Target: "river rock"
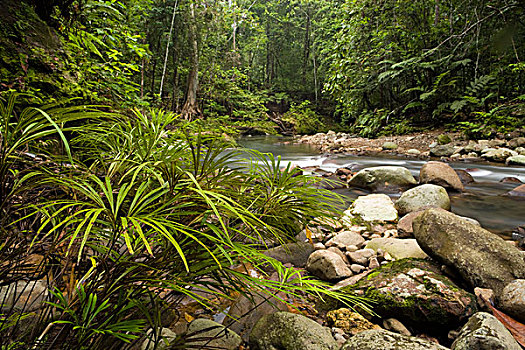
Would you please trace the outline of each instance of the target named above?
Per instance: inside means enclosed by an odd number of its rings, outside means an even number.
[[[507,193],[508,196],[517,197],[525,197],[525,184],[518,186],[512,190]]]
[[[171,343],[177,338],[177,334],[168,328],[161,328],[159,334],[158,339],[158,343],[155,347],[155,338],[153,334],[153,330],[149,329],[146,333],[146,338],[142,344],[140,350],[165,350],[169,348]]]
[[[370,330],[362,332],[351,338],[344,344],[341,350],[375,350],[379,349],[384,350],[448,350],[448,349],[435,343],[420,338],[408,336],[384,330]]]
[[[416,156],[422,154],[420,153],[422,152],[417,149],[410,149],[406,151],[406,154]]]
[[[490,314],[483,312],[478,312],[470,318],[468,322],[462,328],[459,335],[452,345],[452,350],[521,350],[521,348],[511,334],[500,321]]]
[[[284,244],[280,246],[272,248],[264,252],[265,255],[275,259],[279,261],[284,264],[289,263],[297,267],[304,267],[310,255],[314,250],[313,246],[311,244],[304,242],[298,242],[292,243]]]
[[[323,327],[314,321],[304,316],[287,312],[278,312],[263,317],[257,322],[250,335],[250,348],[254,350],[273,350],[277,349],[284,350],[336,350],[340,348],[332,336],[329,328]]]
[[[409,170],[403,167],[395,166],[381,166],[377,167],[374,167],[362,169],[351,178],[348,183],[351,186],[369,189],[373,191],[382,191],[386,190],[393,191],[397,191],[400,189],[411,187],[417,183]]]
[[[19,281],[6,285],[0,287],[0,296],[1,310],[7,310],[12,309],[28,312],[34,311],[40,308],[49,295],[48,286],[47,282],[43,280],[38,280],[36,281]]]
[[[350,209],[351,213],[358,216],[363,220],[368,222],[379,221],[384,222],[397,220],[398,215],[393,203],[389,196],[382,194],[371,194],[366,196],[360,196],[355,200]]]
[[[341,329],[346,333],[353,336],[359,333],[367,330],[376,329],[381,329],[381,327],[377,325],[372,323],[358,313],[346,308],[343,308],[335,310],[329,311],[326,316],[326,322],[329,327],[335,327]]]
[[[398,145],[396,143],[387,141],[383,143],[382,148],[384,150],[394,150],[398,148]]]
[[[408,336],[412,335],[410,331],[398,320],[394,318],[388,318],[383,321],[383,326],[388,330],[401,334]]]
[[[372,249],[362,249],[352,252],[347,252],[347,256],[349,257],[350,261],[356,264],[363,265],[368,265],[368,260],[372,257],[376,255],[376,252]]]
[[[516,156],[511,156],[506,159],[506,164],[511,165],[525,165],[525,155],[514,155]]]
[[[409,237],[413,237],[413,221],[425,211],[423,210],[412,212],[407,214],[400,219],[397,225],[398,237],[402,238]],[[461,218],[469,222],[478,226],[481,226],[477,220],[468,217],[458,216]],[[437,210],[441,210],[446,211],[441,208],[434,208]]]
[[[475,182],[475,181],[472,175],[466,171],[462,169],[455,169],[455,171],[458,176],[460,180],[463,185],[467,185]]]
[[[482,153],[482,158],[484,158],[488,160],[499,161],[504,161],[509,157],[518,155],[518,153],[512,150],[505,148],[499,148],[495,149],[491,149],[487,151]]]
[[[499,302],[499,306],[507,313],[523,322],[525,321],[525,279],[516,279],[505,286],[501,295]]]
[[[329,281],[338,280],[343,278],[352,276],[353,274],[339,255],[329,250],[319,250],[312,253],[308,259],[306,267],[307,271],[308,271],[315,276],[323,280]]]
[[[384,238],[375,238],[368,242],[365,248],[372,249],[375,251],[381,250],[389,253],[394,259],[413,258],[428,258],[427,254],[421,249],[415,239]]]
[[[396,203],[395,206],[401,216],[402,215],[415,211],[431,207],[437,207],[449,210],[450,208],[450,200],[446,191],[443,187],[431,184],[424,184],[411,189],[403,193]]]
[[[439,145],[430,148],[430,154],[431,156],[440,157],[448,157],[454,154],[455,150],[454,146],[451,144],[446,144],[444,145]]]
[[[192,321],[189,325],[187,333],[186,344],[190,346],[190,348],[208,348],[230,350],[234,350],[238,349],[242,342],[242,340],[240,336],[231,330],[218,323],[208,319],[200,318]]]
[[[420,171],[419,180],[420,184],[433,184],[452,189],[460,192],[464,190],[462,182],[457,174],[450,165],[442,162],[433,161],[429,161],[423,165]]]
[[[324,244],[328,247],[335,246],[340,247],[338,246],[346,247],[351,246],[355,246],[360,247],[364,243],[365,239],[358,233],[351,231],[342,231],[328,241]]]
[[[498,236],[451,213],[433,209],[429,209],[413,221],[414,236],[425,252],[438,261],[454,269],[472,288],[476,287],[489,288],[494,290],[498,297],[506,285],[515,279],[525,278],[525,256],[514,246],[506,242]]]
[[[515,149],[515,148],[523,146],[525,146],[525,137],[516,137],[518,138],[514,138],[508,141],[508,146]]]
[[[418,259],[400,259],[384,265],[375,270],[366,277],[362,279],[353,286],[345,287],[341,291],[349,291],[377,300],[373,310],[383,318],[395,317],[404,323],[418,327],[425,326],[437,328],[446,328],[458,324],[473,314],[476,310],[476,299],[473,295],[457,287],[451,280],[440,273],[440,265],[428,260]]]
[[[445,134],[439,134],[437,138],[437,143],[440,145],[444,145],[450,143],[452,141],[449,135]]]

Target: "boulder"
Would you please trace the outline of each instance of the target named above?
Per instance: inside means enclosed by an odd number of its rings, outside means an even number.
[[[396,143],[387,141],[383,143],[382,148],[384,150],[394,150],[398,148],[398,145]]]
[[[193,320],[189,325],[185,344],[191,348],[208,348],[215,349],[234,350],[238,349],[242,342],[242,340],[240,336],[231,330],[220,324],[208,319],[201,318]]]
[[[512,139],[508,141],[508,146],[515,149],[515,148],[523,146],[525,146],[525,137],[519,137],[515,138],[512,138]]]
[[[462,169],[456,169],[454,170],[458,176],[460,180],[463,185],[467,185],[475,182],[475,181],[472,175],[466,171]]]
[[[375,251],[372,249],[362,249],[352,252],[348,252],[347,254],[351,262],[361,265],[368,265],[368,260],[372,257],[376,255]]]
[[[304,316],[287,312],[278,312],[276,313],[264,316],[257,322],[250,335],[250,349],[257,350],[273,350],[277,349],[284,350],[338,350],[339,346],[333,337],[329,328],[323,327],[314,321]]]
[[[12,308],[16,310],[27,312],[38,310],[47,298],[49,294],[47,282],[45,280],[29,281],[21,281],[14,282],[0,287],[0,296],[1,310],[8,310]]]
[[[514,155],[516,156],[511,156],[506,159],[506,164],[511,165],[524,165],[525,167],[525,155]]]
[[[371,330],[362,332],[348,340],[340,350],[375,350],[379,349],[384,350],[448,350],[448,349],[433,342],[419,338],[400,334],[384,330]]]
[[[352,335],[352,336],[364,331],[374,329],[381,329],[381,327],[377,325],[372,323],[358,313],[349,309],[345,308],[329,311],[326,316],[326,322],[329,327],[335,327],[343,330],[347,334]]]
[[[374,167],[362,169],[351,178],[348,183],[351,186],[369,189],[375,191],[383,191],[387,190],[392,191],[398,191],[398,190],[411,187],[417,183],[409,170],[403,167],[395,166],[381,166],[377,167]]]
[[[311,254],[307,262],[306,268],[308,272],[321,279],[328,281],[337,280],[352,276],[353,274],[339,255],[331,251],[325,250],[318,250]]]
[[[403,193],[396,203],[395,206],[401,216],[402,215],[415,211],[431,207],[437,207],[449,210],[450,208],[450,200],[446,191],[443,187],[431,184],[424,184],[411,189]]]
[[[483,312],[478,312],[470,318],[468,322],[463,326],[458,336],[452,345],[452,350],[521,350],[521,348],[511,334],[500,321],[490,314]]]
[[[420,184],[433,184],[452,189],[460,192],[464,190],[463,185],[459,177],[452,167],[446,163],[434,161],[429,161],[423,165],[420,171],[419,180]]]
[[[481,156],[483,158],[494,161],[504,161],[509,157],[518,155],[518,153],[512,150],[505,148],[498,148],[496,149],[488,149],[488,151],[483,152]]]
[[[289,263],[297,267],[304,267],[310,255],[314,250],[313,246],[311,244],[304,242],[299,242],[293,243],[284,244],[280,246],[272,248],[264,252],[265,255],[275,259],[279,261],[284,264]]]
[[[508,196],[515,197],[525,197],[525,184],[518,186],[512,190],[507,193]]]
[[[372,249],[377,252],[380,249],[385,252],[388,252],[392,258],[396,259],[411,258],[428,258],[427,254],[421,249],[415,239],[384,238],[375,238],[368,242],[365,248]]]
[[[525,321],[525,279],[516,279],[505,286],[500,297],[499,305],[501,309],[510,315],[523,322]]]
[[[457,287],[451,280],[440,273],[440,265],[431,261],[420,259],[400,259],[381,266],[360,280],[355,285],[342,288],[341,290],[358,294],[375,300],[374,311],[383,318],[395,317],[405,324],[418,327],[425,326],[436,329],[449,328],[470,317],[477,309],[475,296]]]
[[[359,247],[363,244],[365,240],[359,233],[351,231],[342,231],[325,243],[327,247],[333,246],[344,247],[351,246],[351,245]]]
[[[431,156],[440,157],[448,157],[454,154],[455,150],[454,146],[451,144],[446,144],[444,145],[439,145],[430,148],[430,154]]]
[[[460,275],[472,288],[476,287],[489,288],[494,290],[498,297],[506,285],[515,279],[525,278],[525,256],[514,246],[506,242],[498,236],[449,212],[433,209],[429,209],[415,219],[413,225],[414,235],[418,242],[425,252],[438,261],[450,267]]]
[[[425,211],[423,210],[412,212],[407,214],[400,219],[397,226],[398,233],[398,237],[402,238],[405,237],[413,237],[413,221]],[[458,216],[461,218],[477,226],[481,226],[477,220],[468,217]],[[446,211],[440,208],[436,208],[437,210],[441,210]]]
[[[355,200],[350,209],[351,213],[358,216],[363,220],[368,222],[379,221],[384,222],[397,220],[398,215],[393,203],[389,196],[382,194],[371,194],[366,196],[360,196]]]

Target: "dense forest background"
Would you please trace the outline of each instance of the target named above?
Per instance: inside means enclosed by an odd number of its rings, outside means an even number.
[[[85,102],[107,104],[120,107],[153,106],[180,113],[185,120],[205,119],[209,125],[249,132],[278,132],[291,125],[299,133],[317,132],[329,127],[353,131],[369,136],[381,133],[403,133],[422,127],[446,125],[465,130],[475,137],[517,126],[523,116],[525,69],[525,42],[524,3],[518,0],[500,0],[445,1],[441,0],[391,1],[365,0],[298,0],[280,1],[258,0],[199,1],[189,0],[33,0],[21,1],[4,0],[0,15],[0,89],[24,90],[51,101],[80,96]]]

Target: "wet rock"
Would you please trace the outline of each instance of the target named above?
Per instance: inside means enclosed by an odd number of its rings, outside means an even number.
[[[362,279],[353,286],[345,287],[342,291],[349,291],[375,299],[374,310],[380,316],[386,318],[394,317],[407,324],[419,327],[424,326],[433,327],[437,329],[446,328],[456,325],[473,314],[477,309],[475,297],[471,294],[459,288],[449,279],[441,274],[439,265],[430,261],[419,259],[401,259],[384,265],[370,273],[367,277]]]
[[[460,192],[464,190],[463,185],[459,177],[455,171],[448,164],[441,162],[433,161],[429,161],[422,166],[420,171],[419,180],[421,184],[433,184],[452,189]]]
[[[422,249],[433,258],[455,270],[472,288],[477,287],[489,288],[494,290],[497,296],[500,295],[505,285],[516,279],[525,278],[525,258],[517,248],[507,243],[500,237],[451,213],[433,209],[429,209],[415,219],[413,224],[414,235]]]
[[[366,168],[361,170],[350,179],[348,183],[351,186],[365,188],[375,191],[383,191],[387,190],[394,191],[398,191],[399,189],[411,187],[417,183],[409,170],[403,167],[393,166],[381,166],[377,167]]]
[[[343,176],[343,175],[347,176],[352,175],[352,170],[347,168],[338,168],[335,173],[338,176]]]
[[[268,256],[277,260],[284,264],[289,263],[297,267],[302,267],[306,266],[306,263],[310,254],[314,251],[314,247],[310,243],[302,242],[295,243],[291,243],[285,244],[268,250],[262,253]]]
[[[478,312],[470,318],[461,330],[459,335],[452,345],[452,350],[521,350],[521,348],[506,328],[493,316],[484,312]]]
[[[346,333],[353,336],[361,332],[368,330],[377,329],[381,329],[381,327],[377,325],[372,323],[358,313],[346,308],[343,308],[335,310],[329,311],[326,316],[326,322],[329,327],[336,327],[343,330]]]
[[[524,184],[515,188],[507,193],[508,196],[517,197],[525,197],[525,184]]]
[[[523,322],[525,321],[525,279],[516,279],[510,283],[505,286],[499,300],[499,305],[501,309],[510,315]]]
[[[352,276],[353,274],[339,255],[333,252],[326,250],[319,250],[312,253],[309,258],[306,267],[307,271],[320,279],[328,281],[337,280]]]
[[[372,194],[365,196],[360,196],[355,200],[350,209],[351,213],[358,216],[363,220],[369,222],[380,221],[384,222],[397,220],[397,211],[390,197],[384,194]]]
[[[408,336],[384,330],[371,330],[362,332],[348,340],[340,350],[375,350],[379,349],[384,350],[446,350],[448,349],[438,344],[420,338]]]
[[[455,149],[453,145],[449,144],[445,144],[447,145],[439,145],[430,148],[430,154],[431,156],[440,157],[448,157],[455,153]]]
[[[455,170],[454,170],[458,176],[460,180],[463,185],[467,185],[475,182],[475,181],[471,174],[466,171],[462,169],[457,169]]]
[[[153,330],[149,329],[146,333],[146,339],[142,344],[140,350],[164,350],[168,349],[173,342],[177,337],[177,334],[168,328],[162,328],[159,333],[157,337],[154,337]],[[156,338],[158,343],[155,347],[155,342]]]
[[[28,312],[34,311],[39,309],[47,298],[49,294],[47,281],[42,280],[38,280],[36,281],[19,281],[6,285],[0,287],[0,296],[1,310],[7,310],[12,309]]]
[[[504,177],[504,178],[499,181],[499,182],[504,183],[517,183],[521,184],[522,183],[518,178],[512,177]]]
[[[396,143],[387,141],[383,143],[382,148],[384,150],[394,150],[398,148],[398,145]]]
[[[424,184],[411,189],[404,192],[396,203],[395,206],[401,216],[402,215],[415,211],[431,207],[437,207],[449,210],[450,208],[450,200],[446,191],[443,187],[431,184]]]
[[[505,148],[500,148],[496,149],[491,149],[483,153],[482,154],[482,158],[484,158],[488,160],[499,161],[504,161],[509,157],[518,155],[518,153],[512,150]]]
[[[388,318],[383,321],[383,325],[385,329],[401,334],[408,336],[412,335],[410,331],[398,320],[394,318]]]
[[[328,241],[324,244],[328,247],[333,246],[349,246],[353,245],[359,247],[364,243],[365,239],[358,233],[351,231],[342,231]]]
[[[314,321],[301,315],[284,312],[279,312],[262,317],[251,332],[250,337],[250,348],[254,350],[273,350],[277,349],[288,350],[336,350],[340,348],[328,328],[323,327]]]
[[[516,156],[511,156],[506,159],[506,164],[511,165],[525,165],[525,155],[514,155]]]
[[[201,318],[193,320],[189,325],[187,333],[186,344],[194,348],[199,348],[199,347],[220,349],[229,350],[234,350],[238,349],[242,342],[242,340],[240,336],[231,330],[224,327],[225,326],[208,319]]]
[[[368,242],[365,248],[373,249],[374,251],[381,250],[389,253],[394,259],[413,258],[428,258],[427,254],[421,249],[415,239],[382,238],[375,238]]]

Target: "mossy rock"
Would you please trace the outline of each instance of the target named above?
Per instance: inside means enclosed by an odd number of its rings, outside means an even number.
[[[401,259],[385,265],[374,271],[354,285],[346,287],[342,290],[364,296],[375,301],[374,311],[382,317],[394,317],[409,325],[445,328],[457,325],[477,311],[475,296],[459,288],[448,278],[440,274],[440,266],[433,262],[423,259]]]
[[[437,141],[439,145],[444,145],[450,143],[452,141],[449,135],[445,134],[441,134],[437,136]]]

